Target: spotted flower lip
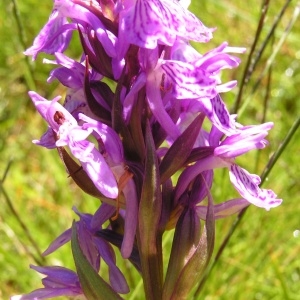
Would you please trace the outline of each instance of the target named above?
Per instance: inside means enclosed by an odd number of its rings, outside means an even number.
[[[270,208],[277,207],[282,203],[282,199],[278,199],[276,194],[272,190],[259,188],[260,180],[259,176],[252,174],[236,165],[237,164],[231,164],[230,169],[229,176],[230,174],[230,180],[236,189],[240,194],[243,197],[251,203],[259,207],[265,208],[266,210],[270,210]]]
[[[78,125],[74,117],[62,106],[58,103],[59,97],[57,97],[51,101],[46,100],[34,92],[29,92],[30,95],[37,109],[42,116],[48,123],[52,130],[56,133],[57,137],[55,144],[58,147],[68,146],[75,157],[81,162],[82,166],[101,193],[105,196],[111,198],[117,198],[118,194],[118,188],[116,180],[104,157],[95,147],[95,145],[87,140],[88,136],[92,133],[92,129],[84,129]],[[40,141],[39,145],[44,146]],[[47,136],[49,139],[49,132]]]
[[[179,60],[165,60],[161,62],[161,66],[166,75],[166,83],[171,84],[174,95],[177,99],[193,99],[206,98],[210,99],[216,96],[226,86],[229,91],[232,88],[236,85],[236,80],[222,85],[222,88],[218,88],[219,82],[218,74],[219,74],[221,70],[228,68],[234,68],[238,66],[240,62],[240,59],[227,53],[228,43],[223,43],[218,47],[203,55],[193,55],[191,59],[184,59],[184,53],[181,55],[177,45],[175,46],[176,56]]]

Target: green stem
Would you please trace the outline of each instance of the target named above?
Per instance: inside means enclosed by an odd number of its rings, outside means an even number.
[[[271,88],[272,74],[272,68],[270,68],[268,73],[266,90],[264,99],[263,108],[263,112],[262,117],[260,121],[260,123],[265,123],[266,121],[266,116],[267,112],[268,104],[270,97]],[[256,159],[255,163],[255,167],[254,169],[256,174],[258,172],[259,160],[261,156],[261,152],[259,151],[257,151]]]
[[[23,52],[27,47],[26,44],[26,36],[24,31],[24,27],[21,20],[20,13],[16,0],[12,0],[13,14],[14,17],[16,21],[19,40],[21,44]],[[26,68],[25,73],[24,71],[24,76],[28,91],[29,90],[36,90],[35,82],[34,80],[33,69],[28,56],[24,56],[24,60]]]
[[[22,220],[19,214],[15,208],[14,209],[13,203],[6,192],[6,191],[3,185],[8,172],[11,165],[11,161],[9,161],[6,168],[1,180],[0,181],[0,189],[11,212],[23,230],[25,234],[31,243],[33,247],[36,251],[39,257],[39,258],[35,257],[27,247],[22,243],[26,251],[34,260],[38,265],[42,265],[45,260],[38,246],[31,235],[29,230],[25,223]]]
[[[297,120],[294,123],[287,134],[284,140],[278,148],[277,150],[272,156],[264,170],[261,176],[261,184],[263,184],[263,183],[271,171],[277,161],[283,152],[286,148],[292,138],[298,129],[300,125],[300,115]]]
[[[266,74],[268,72],[275,60],[276,56],[281,48],[285,40],[287,39],[288,35],[293,27],[293,26],[298,19],[298,17],[300,13],[300,7],[296,5],[293,16],[290,21],[281,37],[279,41],[272,51],[272,53],[268,59],[266,64],[259,77],[255,83],[254,83],[251,91],[249,96],[247,97],[239,111],[239,118],[244,113],[254,94],[257,90]]]
[[[275,20],[272,25],[270,30],[267,35],[258,51],[257,51],[252,64],[249,70],[249,76],[251,76],[264,51],[270,40],[273,35],[274,37],[275,28],[276,30],[277,26],[282,18],[291,1],[292,0],[287,0],[285,4],[282,8],[278,15],[275,18]]]
[[[233,110],[233,113],[237,113],[238,110],[240,105],[243,94],[244,87],[245,87],[249,79],[249,73],[251,72],[251,68],[250,68],[253,55],[261,33],[263,28],[264,21],[268,10],[269,4],[269,0],[265,0],[262,6],[262,11],[258,25],[256,32],[255,37],[250,50],[242,78],[240,88],[237,96]]]

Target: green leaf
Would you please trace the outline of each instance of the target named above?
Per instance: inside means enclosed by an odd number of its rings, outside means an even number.
[[[76,225],[75,221],[73,221],[72,230],[72,236],[71,243],[72,251],[76,267],[77,272],[83,292],[88,300],[115,300],[122,299],[111,287],[111,286],[104,281],[94,269],[88,261],[82,251],[78,241]]]

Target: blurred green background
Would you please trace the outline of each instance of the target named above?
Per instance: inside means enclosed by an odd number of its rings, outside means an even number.
[[[74,217],[71,208],[75,204],[81,211],[93,213],[99,204],[97,200],[83,194],[68,178],[55,150],[50,151],[31,144],[32,139],[39,138],[46,128],[45,123],[35,111],[27,95],[28,90],[34,90],[49,99],[64,93],[64,89],[56,83],[49,85],[45,83],[52,66],[42,64],[43,54],[33,63],[21,53],[32,44],[34,38],[47,20],[52,8],[52,1],[25,0],[21,1],[1,0],[0,7],[0,163],[1,190],[0,198],[0,299],[6,299],[12,295],[26,293],[41,286],[39,275],[29,269],[29,264],[60,264],[74,269],[69,245],[64,247],[44,260],[39,255],[55,237],[70,226]],[[264,187],[271,188],[285,201],[280,207],[267,211],[253,206],[249,209],[209,278],[199,299],[211,300],[224,299],[300,299],[300,182],[299,178],[300,134],[298,130],[264,183]],[[244,90],[239,120],[243,124],[258,124],[264,120],[276,123],[268,138],[270,146],[259,153],[252,152],[237,161],[251,172],[261,174],[271,156],[281,144],[300,112],[300,21],[293,22],[293,17],[297,12],[297,0],[291,2],[279,23]],[[240,1],[203,1],[193,1],[191,9],[208,27],[216,27],[213,40],[205,45],[196,45],[199,51],[204,52],[227,40],[231,46],[242,46],[248,49],[247,53],[240,56],[243,62],[237,70],[224,70],[224,78],[241,80],[261,12],[261,2],[256,0]],[[213,191],[216,202],[236,197],[236,193],[230,185],[227,172],[218,171]],[[256,49],[260,48],[285,2],[275,0],[270,2],[262,32]],[[217,222],[216,245],[217,249],[234,220],[234,216]],[[138,277],[134,274],[130,279],[131,288],[136,288],[136,294],[125,299],[143,299]],[[223,97],[229,107],[233,107],[238,92],[238,88]],[[80,53],[76,39],[68,53],[71,57],[78,57]],[[254,93],[253,88],[261,77],[258,87]],[[270,62],[270,72],[263,71]],[[166,246],[171,235],[166,233]]]

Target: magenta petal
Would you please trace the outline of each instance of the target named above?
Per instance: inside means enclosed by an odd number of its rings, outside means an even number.
[[[238,66],[240,62],[240,59],[234,56],[229,55],[225,53],[216,53],[216,54],[210,57],[208,56],[210,55],[205,55],[197,62],[197,66],[200,67],[210,73],[217,73],[221,70],[227,68],[233,68]]]
[[[222,84],[217,85],[216,89],[218,93],[224,93],[230,91],[235,87],[236,87],[237,83],[236,79]]]
[[[33,140],[32,142],[37,145],[45,147],[49,149],[53,149],[57,147],[56,144],[56,142],[53,131],[50,127],[42,136],[40,139],[41,140]]]
[[[82,251],[84,255],[94,269],[94,270],[98,272],[100,267],[99,262],[99,255],[98,250],[94,243],[93,233],[90,229],[90,221],[88,224],[84,221],[81,218],[80,221],[76,222],[77,231],[79,244]]]
[[[38,94],[35,92],[31,91],[28,93],[32,100],[36,108],[41,115],[48,123],[52,129],[56,132],[59,130],[60,126],[59,122],[55,117],[58,113],[63,117],[64,123],[68,123],[68,126],[73,126],[77,125],[77,121],[75,119],[62,105],[58,103],[58,101],[61,97],[60,96],[56,97],[51,101],[48,100],[42,97]]]
[[[209,156],[209,157],[202,159],[198,161],[193,165],[188,167],[183,171],[178,179],[178,181],[177,185],[175,189],[174,201],[177,201],[187,188],[191,181],[198,175],[204,171],[213,169],[218,168],[228,167],[230,164],[227,162],[217,157],[213,156]]]
[[[126,96],[124,100],[123,107],[123,111],[124,117],[126,121],[130,121],[129,120],[131,114],[131,111],[136,99],[136,97],[135,97],[140,89],[146,84],[146,75],[143,71],[137,78],[134,83],[129,92]]]
[[[74,25],[69,25],[67,19],[61,16],[57,10],[53,10],[52,14],[51,14],[47,23],[40,32],[38,36],[36,37],[32,46],[23,53],[26,55],[32,55],[34,60],[35,60],[39,52],[44,52],[49,54],[53,54],[56,52],[63,52],[67,47],[70,41],[71,37],[71,30],[75,29]]]
[[[74,297],[82,294],[82,292],[79,292],[79,288],[75,289],[76,288],[71,289],[67,287],[68,288],[55,288],[57,289],[49,288],[41,288],[34,291],[28,294],[20,296],[15,296],[11,297],[11,300],[39,300],[43,299],[56,298],[62,296],[70,297]]]
[[[103,195],[110,198],[117,198],[118,194],[118,188],[116,180],[112,172],[102,155],[95,149],[91,152],[92,158],[85,162],[82,162],[82,166],[96,186]]]
[[[48,122],[47,113],[50,107],[51,103],[51,101],[49,101],[33,91],[29,91],[28,93],[36,108],[43,118]],[[62,98],[59,95],[52,100],[54,102],[58,101],[58,100]],[[58,127],[57,125],[56,123],[56,127]]]
[[[220,146],[216,148],[214,154],[221,157],[228,158],[232,157],[236,157],[245,153],[253,149],[262,149],[269,143],[264,139],[267,135],[269,130],[273,127],[273,123],[269,122],[270,123],[265,123],[260,125],[254,126],[246,126],[241,128],[236,131],[236,133],[228,137],[223,141],[222,141]]]
[[[85,139],[93,132],[91,128],[82,129],[80,126],[73,125],[65,121],[59,128],[60,138],[56,143],[57,146],[64,146],[68,145],[72,154],[80,161],[83,168],[95,185],[104,196],[111,198],[117,198],[118,194],[118,188],[116,180],[111,170],[102,154],[95,148],[95,145]],[[72,117],[71,121],[75,118]],[[51,112],[48,113],[51,115]]]
[[[89,130],[93,130],[99,135],[99,139],[103,142],[106,154],[104,154],[110,156],[107,159],[109,165],[113,165],[122,163],[124,158],[123,147],[119,135],[110,127],[103,123],[99,121],[94,120],[88,117],[83,114],[79,114],[80,119],[86,122],[81,128]]]
[[[102,228],[102,224],[103,224],[110,218],[115,214],[116,209],[117,208],[113,206],[104,202],[103,202],[96,212],[94,214],[91,221],[91,226],[92,230],[98,230]]]
[[[100,256],[101,256],[108,266],[109,268],[109,278],[111,285],[116,292],[125,294],[129,292],[129,288],[127,284],[126,280],[124,276],[120,270],[116,265],[116,259],[114,251],[112,247],[109,243],[105,242],[104,242],[100,239],[96,239],[95,242],[99,251]]]
[[[71,229],[68,229],[55,239],[48,247],[43,253],[43,257],[44,256],[48,255],[55,251],[62,246],[71,240]]]
[[[60,1],[56,0],[55,3],[55,7],[60,13],[62,15],[66,17],[81,21],[81,22],[85,22],[90,25],[95,32],[99,40],[102,44],[105,50],[110,57],[115,57],[116,53],[114,45],[116,38],[111,32],[107,31],[105,27],[98,17],[82,6],[75,4],[73,1],[69,0]]]
[[[77,274],[73,271],[63,267],[57,266],[52,266],[42,267],[38,266],[30,265],[31,268],[38,272],[47,276],[48,276],[48,281],[50,285],[47,285],[47,287],[57,287],[57,285],[61,286],[62,287],[68,285],[75,285],[76,281],[78,281],[78,279]]]
[[[118,267],[114,264],[111,264],[109,270],[109,278],[111,285],[115,291],[122,294],[126,294],[130,292],[128,285],[124,276]]]
[[[153,72],[148,76],[147,80],[146,91],[148,103],[151,110],[154,115],[160,124],[170,137],[175,140],[180,134],[179,130],[166,111],[161,97],[161,93],[157,83],[157,79],[154,72]]]
[[[202,56],[197,50],[190,45],[190,43],[185,40],[179,39],[177,39],[171,49],[171,60],[186,62],[194,62],[199,60]]]
[[[47,276],[41,280],[44,286],[45,287],[36,290],[28,294],[20,296],[15,296],[10,299],[13,300],[31,300],[42,299],[55,298],[61,296],[73,297],[78,296],[83,294],[82,292],[77,274],[73,271],[65,268],[57,266],[47,267],[43,267],[35,266],[31,265],[30,267],[40,273],[41,273]]]
[[[59,80],[61,84],[62,84],[67,87],[72,88],[80,89],[83,85],[82,80],[73,76],[74,73],[70,70],[66,68],[60,67],[62,68],[57,68],[50,72],[50,75],[47,81],[50,83],[51,82],[55,79]]]

